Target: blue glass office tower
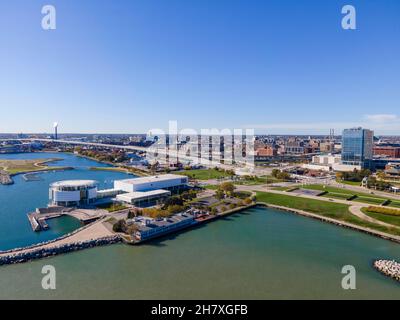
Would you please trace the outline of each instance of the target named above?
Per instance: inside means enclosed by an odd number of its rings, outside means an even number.
[[[342,164],[351,165],[361,166],[361,168],[369,168],[371,161],[373,157],[373,131],[367,129],[357,128],[353,128],[351,129],[344,129],[342,136]]]

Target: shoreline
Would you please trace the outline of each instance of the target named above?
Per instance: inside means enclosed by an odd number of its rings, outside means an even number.
[[[35,260],[70,252],[116,243],[124,243],[130,245],[140,245],[152,241],[157,238],[149,239],[139,243],[127,242],[123,235],[116,233],[109,235],[103,235],[96,238],[91,236],[88,240],[67,242],[52,246],[47,245],[65,240],[97,224],[104,223],[103,219],[97,221],[77,229],[68,234],[64,235],[60,237],[43,243],[35,244],[26,247],[10,249],[11,250],[0,251],[0,266],[28,262]],[[210,217],[187,228],[181,229],[171,233],[177,233],[184,232],[220,219],[230,215],[236,213],[259,206],[260,207],[271,208],[293,214],[315,219],[323,222],[327,222],[339,226],[358,231],[393,242],[400,243],[400,237],[395,236],[345,222],[340,221],[301,210],[289,208],[281,206],[269,204],[264,202],[256,202],[246,206],[238,207]],[[156,237],[161,238],[170,234],[170,233]]]
[[[123,234],[113,232],[113,235],[106,235],[96,238],[91,238],[87,240],[62,243],[58,245],[55,243],[72,237],[85,230],[98,224],[103,224],[106,218],[101,219],[77,229],[69,233],[55,239],[41,243],[35,244],[29,246],[0,251],[0,266],[29,262],[36,260],[61,254],[110,244],[118,243],[122,243],[130,245],[140,245],[151,241],[155,239],[164,237],[169,235],[191,230],[192,229],[235,213],[257,206],[256,202],[249,205],[232,209],[206,219],[186,228],[177,230],[173,232],[161,235],[160,236],[136,243],[126,240]],[[56,244],[53,246],[48,246],[52,244]]]
[[[350,223],[341,221],[327,217],[322,216],[317,214],[304,211],[299,209],[295,209],[281,206],[270,204],[263,202],[257,202],[257,205],[276,209],[287,212],[322,221],[322,222],[326,222],[342,227],[354,230],[354,231],[358,231],[377,237],[394,242],[400,243],[400,236],[393,235],[379,231],[374,230],[369,228],[360,226]]]
[[[60,171],[73,170],[74,168],[69,166],[61,167],[54,166],[54,168],[46,164],[50,163],[55,162],[63,160],[62,158],[50,158],[43,161],[41,161],[34,163],[34,166],[38,168],[35,170],[20,171],[20,172],[13,173],[3,170],[1,171],[3,172],[1,176],[0,184],[5,185],[10,185],[14,184],[14,180],[12,178],[19,175],[44,173],[54,171]]]

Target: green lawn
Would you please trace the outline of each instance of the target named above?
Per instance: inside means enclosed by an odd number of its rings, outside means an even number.
[[[249,178],[241,180],[237,182],[235,182],[235,184],[242,185],[251,185],[270,184],[275,183],[284,182],[284,180],[278,179],[270,175],[266,176],[262,176],[253,178]]]
[[[293,189],[293,187],[273,187],[270,189],[274,190],[281,191],[289,191]]]
[[[203,180],[216,179],[223,178],[231,176],[231,175],[223,171],[221,171],[214,169],[200,169],[196,170],[186,170],[175,172],[177,174],[185,175],[193,179]]]
[[[390,207],[393,207],[400,208],[400,201],[391,200],[389,204],[386,206]]]
[[[352,201],[356,201],[370,204],[381,205],[386,199],[372,197],[358,196]]]
[[[327,194],[322,195],[322,197],[331,198],[339,199],[341,200],[345,200],[349,199],[352,195],[351,194],[341,193],[328,192]]]
[[[257,201],[275,205],[283,206],[289,208],[302,210],[322,216],[354,224],[363,227],[365,227],[395,235],[400,235],[400,231],[396,228],[389,228],[365,221],[353,215],[349,211],[349,206],[344,204],[332,203],[332,202],[302,198],[298,196],[293,196],[269,193],[265,192],[257,192]]]
[[[218,185],[205,185],[204,188],[206,189],[213,190],[217,190],[218,189]]]
[[[388,199],[383,197],[361,192],[357,192],[350,190],[333,187],[328,186],[324,187],[323,185],[310,185],[302,187],[305,189],[318,190],[329,192],[322,197],[328,197],[337,198],[341,197],[340,194],[344,195],[343,197],[349,198],[353,195],[358,196],[355,198],[351,201],[356,201],[364,203],[379,205]]]
[[[396,226],[400,226],[400,216],[387,215],[385,214],[374,212],[368,211],[368,209],[366,208],[361,208],[362,212],[370,217],[383,222],[391,224]]]
[[[348,181],[337,179],[335,180],[339,183],[340,183],[348,185],[356,186],[360,186],[361,184],[361,182]]]
[[[348,205],[335,203],[326,201],[309,199],[296,196],[284,195],[265,192],[257,192],[257,201],[264,202],[276,205],[283,206],[290,208],[303,210],[308,212],[320,214],[333,218],[338,218],[345,215],[350,214],[348,209],[349,207]]]

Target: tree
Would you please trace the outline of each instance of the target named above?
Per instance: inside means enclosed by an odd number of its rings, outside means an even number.
[[[222,200],[225,196],[225,193],[221,190],[216,190],[215,195],[215,196],[218,200]]]
[[[219,185],[218,190],[220,190],[226,194],[226,195],[231,196],[233,193],[235,189],[235,187],[233,183],[231,182],[224,182]]]
[[[128,219],[132,219],[142,214],[142,210],[138,208],[134,208],[130,209],[127,217]]]
[[[386,177],[386,173],[385,175],[384,171],[378,170],[376,175],[380,180],[384,180]]]
[[[125,232],[126,230],[126,224],[125,220],[121,219],[122,220],[118,220],[113,226],[113,231],[116,232]]]
[[[277,178],[277,177],[280,172],[280,170],[278,169],[273,169],[271,175],[276,178]]]
[[[245,198],[247,199],[243,199],[245,200],[243,201],[245,205],[250,205],[252,202],[251,198]]]

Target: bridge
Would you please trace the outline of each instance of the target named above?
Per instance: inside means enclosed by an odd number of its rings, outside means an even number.
[[[213,167],[217,166],[221,168],[228,169],[236,169],[241,166],[245,166],[249,164],[245,161],[236,161],[236,165],[230,164],[225,164],[219,163],[215,160],[210,160],[196,156],[192,156],[187,154],[187,150],[172,150],[162,147],[152,146],[148,147],[144,147],[128,145],[117,145],[101,143],[91,142],[87,142],[71,140],[54,139],[42,138],[19,138],[17,139],[0,139],[0,141],[18,141],[25,142],[23,141],[35,142],[54,143],[72,145],[90,146],[97,147],[115,149],[119,149],[131,151],[137,151],[149,153],[154,155],[156,160],[160,156],[167,156],[171,159],[175,159],[184,160],[194,163],[203,165],[206,167]]]

